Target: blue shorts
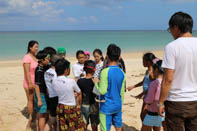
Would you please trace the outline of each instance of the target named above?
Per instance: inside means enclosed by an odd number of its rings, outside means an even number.
[[[110,131],[111,126],[112,124],[117,128],[121,128],[122,126],[122,113],[121,111],[113,114],[104,114],[100,112],[99,114],[100,120],[100,127],[102,131]]]
[[[143,122],[144,125],[148,126],[157,127],[161,127],[162,125],[162,117],[158,115],[157,116],[153,116],[148,114],[147,113]]]
[[[40,93],[41,100],[42,102],[42,106],[40,108],[38,105],[38,99],[36,95],[36,93],[34,93],[34,98],[35,108],[36,112],[37,112],[41,114],[47,113],[47,105],[45,95],[46,94]]]

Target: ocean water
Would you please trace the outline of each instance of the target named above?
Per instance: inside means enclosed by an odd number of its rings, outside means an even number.
[[[159,50],[163,50],[167,43],[173,40],[172,36],[166,31],[42,31],[38,32],[37,30],[33,32],[0,32],[0,59],[21,59],[27,51],[27,45],[30,40],[35,40],[39,42],[39,50],[40,50],[47,46],[51,46],[57,49],[59,47],[65,47],[67,52],[68,56],[73,56],[77,50],[81,49],[83,50],[87,50],[91,52],[96,48],[100,48],[104,52],[106,52],[106,48],[110,43],[114,43],[118,45],[122,50],[122,52],[129,52],[144,51]],[[197,32],[195,31],[193,36],[197,36]]]

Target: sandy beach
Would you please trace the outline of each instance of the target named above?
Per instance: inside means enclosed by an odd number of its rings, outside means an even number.
[[[27,120],[27,110],[26,106],[27,102],[25,92],[23,86],[23,80],[24,78],[22,64],[22,60],[14,60],[8,61],[10,60],[6,61],[0,61],[0,70],[1,74],[0,79],[0,87],[1,85],[0,92],[0,131],[24,131],[26,126]],[[142,100],[137,100],[130,95],[134,96],[141,92],[143,88],[138,88],[126,93],[125,94],[125,100],[123,106],[123,120],[125,131],[136,131],[140,130],[141,126],[140,114],[142,102]],[[137,52],[133,53],[125,53],[121,55],[124,59],[126,66],[127,74],[126,72],[127,82],[127,86],[129,85],[133,85],[142,80],[144,75],[145,69],[142,64],[142,57],[144,52]],[[162,58],[163,54],[163,51],[153,51],[157,57]],[[76,60],[73,56],[73,58],[68,58],[71,62],[72,64],[76,62]],[[73,77],[72,72],[71,73],[70,77],[72,78]],[[112,131],[115,129],[112,126]],[[89,128],[90,130],[90,125]]]

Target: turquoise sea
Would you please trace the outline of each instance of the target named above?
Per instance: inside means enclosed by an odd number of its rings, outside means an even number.
[[[120,46],[123,52],[149,51],[154,50],[163,50],[165,46],[168,42],[172,41],[173,39],[170,34],[166,31],[36,31],[32,32],[0,32],[0,59],[19,59],[23,57],[26,52],[28,43],[31,40],[35,40],[39,42],[39,48],[40,50],[47,46],[51,46],[55,48],[61,47],[65,47],[67,51],[68,56],[73,56],[77,50],[81,49],[83,50],[87,50],[92,52],[95,48],[99,48],[106,52],[106,48],[110,43],[114,43]],[[193,36],[197,36],[197,31],[195,31]]]

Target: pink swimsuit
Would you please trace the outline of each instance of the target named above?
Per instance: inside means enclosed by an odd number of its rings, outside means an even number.
[[[23,67],[25,63],[26,64],[30,64],[30,76],[33,86],[35,83],[35,70],[38,64],[37,61],[34,60],[30,55],[31,54],[26,54],[23,59],[22,64],[23,62]],[[24,70],[24,88],[28,88],[28,83],[27,78]]]

